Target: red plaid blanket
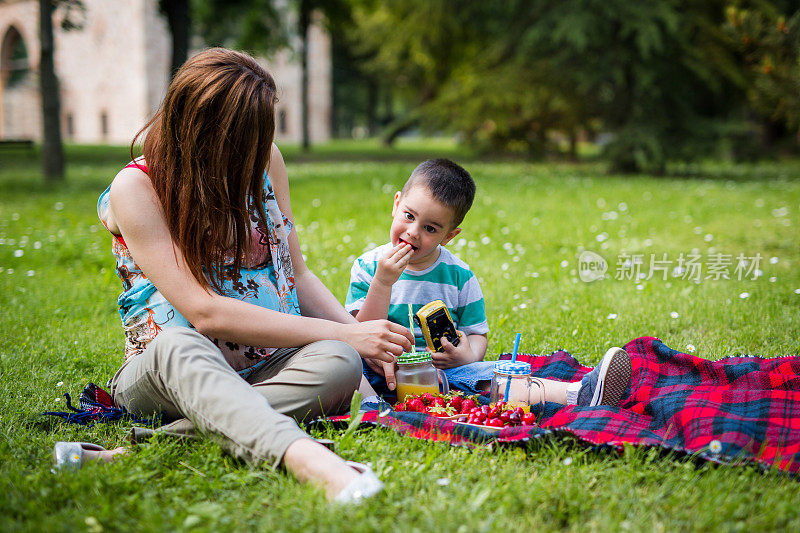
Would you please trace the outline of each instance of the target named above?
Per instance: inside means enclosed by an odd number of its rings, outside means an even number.
[[[541,420],[541,427],[510,427],[493,434],[474,428],[414,412],[365,412],[362,423],[386,426],[413,437],[462,444],[494,441],[504,444],[569,434],[589,444],[619,447],[626,443],[641,446],[657,446],[717,462],[750,461],[796,473],[800,470],[800,356],[765,358],[754,356],[732,357],[711,361],[675,351],[654,337],[640,337],[624,346],[634,362],[631,386],[619,407],[584,407],[547,404]],[[574,382],[591,369],[583,366],[567,352],[559,351],[549,356],[520,355],[518,359],[531,363],[534,376]]]

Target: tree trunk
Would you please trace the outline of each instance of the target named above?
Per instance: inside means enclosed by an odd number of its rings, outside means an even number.
[[[308,82],[308,36],[311,14],[311,6],[309,0],[300,0],[299,7],[299,19],[298,28],[301,39],[301,119],[302,141],[302,149],[304,152],[310,150],[309,119]]]
[[[188,56],[190,29],[190,11],[189,0],[159,0],[159,6],[160,10],[166,17],[171,36],[172,51],[171,52],[171,66],[170,77],[173,77],[177,70],[186,60]]]
[[[60,124],[60,98],[57,78],[54,65],[54,46],[52,16],[54,9],[53,0],[39,0],[40,22],[40,70],[39,75],[42,110],[43,142],[42,149],[42,169],[46,181],[62,181],[64,177],[64,160]]]

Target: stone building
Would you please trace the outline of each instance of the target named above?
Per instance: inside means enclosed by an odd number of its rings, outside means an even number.
[[[159,13],[156,0],[83,0],[85,15],[82,29],[65,31],[60,28],[60,11],[54,16],[55,64],[60,86],[62,135],[67,142],[127,144],[156,110],[167,88],[171,45],[165,18]],[[39,45],[37,0],[0,0],[0,139],[41,139],[41,113],[38,87]],[[329,36],[316,24],[310,29],[309,48],[309,129],[312,142],[326,141],[330,136],[331,110],[331,53]],[[279,90],[276,126],[277,141],[298,142],[301,136],[301,71],[297,55],[289,51],[281,51],[263,62],[274,76]]]

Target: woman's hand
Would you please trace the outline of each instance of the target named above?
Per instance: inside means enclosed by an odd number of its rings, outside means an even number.
[[[396,357],[400,356],[405,351],[410,351],[413,341],[413,337],[410,331],[404,327],[386,320],[372,320],[364,322],[342,325],[343,331],[342,340],[352,346],[363,358],[374,359],[390,363],[394,363]]]

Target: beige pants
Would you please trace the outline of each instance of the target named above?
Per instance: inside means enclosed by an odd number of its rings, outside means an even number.
[[[230,367],[217,347],[204,336],[191,329],[175,327],[163,330],[148,346],[144,352],[128,360],[111,380],[111,394],[117,406],[125,406],[133,415],[146,417],[163,412],[164,420],[175,420],[159,431],[191,437],[195,431],[221,436],[221,443],[232,454],[250,462],[268,461],[278,465],[290,443],[307,437],[293,418],[300,420],[321,415],[339,414],[347,408],[361,378],[362,364],[357,352],[345,343],[337,341],[319,341],[300,348],[280,349],[270,356],[265,364],[245,380]]]

